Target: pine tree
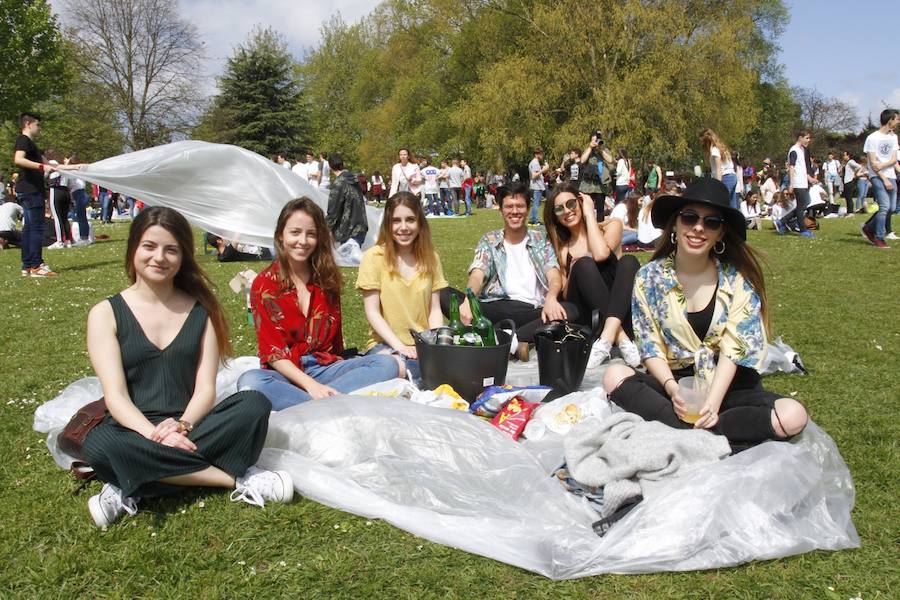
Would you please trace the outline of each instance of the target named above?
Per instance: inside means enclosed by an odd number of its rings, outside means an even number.
[[[307,147],[309,134],[308,116],[301,89],[294,73],[294,62],[281,35],[269,28],[256,28],[250,35],[246,44],[238,47],[227,62],[225,72],[219,81],[220,93],[214,99],[201,124],[194,132],[194,138],[237,145],[269,157],[282,152],[294,156]]]

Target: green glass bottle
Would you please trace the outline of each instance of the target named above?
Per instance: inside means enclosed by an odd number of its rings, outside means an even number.
[[[454,344],[459,345],[461,339],[466,330],[465,326],[461,320],[460,316],[459,301],[458,297],[454,294],[451,294],[450,299],[450,306],[448,327],[450,330],[453,337]]]
[[[493,325],[490,320],[483,316],[477,299],[471,288],[467,288],[467,297],[469,301],[473,317],[472,325],[473,331],[480,336],[484,346],[497,346],[497,341]]]

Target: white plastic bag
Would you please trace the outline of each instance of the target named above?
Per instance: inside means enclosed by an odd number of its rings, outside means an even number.
[[[515,443],[484,421],[458,411],[438,410],[397,399],[336,397],[324,402],[309,402],[272,415],[262,466],[289,470],[299,493],[324,504],[371,518],[381,518],[426,539],[506,562],[558,580],[609,572],[630,573],[706,569],[730,566],[757,559],[770,559],[814,550],[856,547],[859,541],[849,515],[855,498],[852,480],[832,440],[813,423],[793,443],[769,442],[680,477],[659,482],[636,508],[600,539],[590,527],[597,515],[584,500],[566,493],[525,445]]]

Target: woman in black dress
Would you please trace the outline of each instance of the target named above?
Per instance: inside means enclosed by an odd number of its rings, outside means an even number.
[[[94,522],[102,528],[113,523],[125,513],[134,514],[140,497],[170,494],[191,486],[233,488],[232,499],[262,505],[266,500],[288,502],[293,494],[292,480],[286,472],[263,471],[252,466],[260,455],[267,431],[270,402],[259,392],[245,391],[230,396],[214,407],[216,373],[221,358],[230,352],[226,317],[194,257],[192,230],[184,217],[170,208],[154,207],[141,212],[130,227],[125,267],[132,286],[93,307],[88,316],[87,338],[90,360],[102,385],[107,408],[105,420],[88,434],[83,444],[83,456],[105,483],[100,493],[89,499],[89,509]]]

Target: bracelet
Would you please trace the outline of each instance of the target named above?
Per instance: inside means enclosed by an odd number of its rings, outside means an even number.
[[[183,419],[179,419],[178,424],[182,433],[188,433],[192,432],[194,428],[193,424],[188,421]]]
[[[667,393],[668,393],[665,386],[666,386],[668,382],[672,381],[676,381],[677,382],[675,378],[673,377],[671,377],[663,382],[662,386],[666,392]]]
[[[39,163],[39,171],[43,173],[45,169],[44,165],[43,163]]]

